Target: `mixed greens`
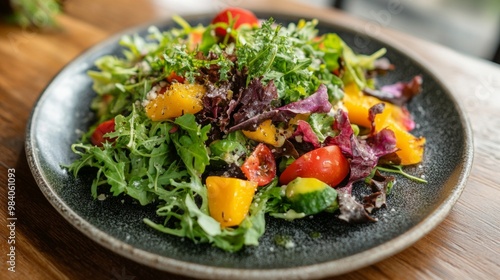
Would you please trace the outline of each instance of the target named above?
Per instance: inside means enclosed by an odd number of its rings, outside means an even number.
[[[181,18],[174,18],[180,27],[164,31],[150,26],[147,39],[136,35],[124,36],[120,42],[124,49],[122,57],[104,56],[96,61],[97,71],[89,71],[97,96],[91,106],[96,115],[95,123],[72,149],[78,158],[67,168],[76,176],[89,166],[96,176],[90,188],[94,199],[103,193],[115,196],[127,195],[142,205],[157,204],[156,216],[144,217],[145,224],[165,233],[203,243],[207,242],[227,251],[237,251],[247,245],[257,245],[265,230],[265,215],[288,219],[300,218],[325,211],[348,222],[376,221],[369,213],[385,205],[385,199],[394,184],[394,177],[382,175],[379,171],[404,173],[400,165],[416,164],[422,160],[424,139],[415,137],[408,132],[414,124],[404,104],[420,91],[421,77],[380,88],[375,81],[377,75],[394,67],[383,58],[384,49],[370,55],[355,54],[336,33],[318,34],[317,21],[301,21],[284,26],[271,19],[259,21],[248,10],[230,9],[216,16],[211,24],[192,26]],[[373,192],[359,203],[351,194],[354,183],[365,181]]]

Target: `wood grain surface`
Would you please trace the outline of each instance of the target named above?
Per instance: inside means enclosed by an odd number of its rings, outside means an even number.
[[[59,17],[60,29],[51,31],[25,30],[0,22],[0,222],[0,250],[1,256],[0,279],[189,279],[185,277],[156,270],[119,256],[89,239],[69,224],[47,201],[37,186],[27,164],[24,146],[26,125],[35,102],[44,88],[60,69],[84,50],[117,32],[136,25],[167,17],[175,13],[183,14],[194,12],[184,4],[176,4],[172,1],[123,0],[119,1],[103,0],[99,1],[65,0],[65,13]],[[362,30],[375,26],[382,37],[409,50],[428,65],[451,90],[468,115],[474,134],[475,158],[465,190],[445,221],[418,242],[402,252],[368,267],[343,275],[337,279],[495,279],[500,275],[500,128],[500,66],[491,63],[459,54],[446,48],[386,29],[378,23],[361,21],[337,11],[315,8],[289,1],[235,1],[204,1],[208,11],[212,12],[228,4],[251,7],[260,10],[285,12],[300,15],[304,14],[325,18]],[[8,272],[9,234],[7,186],[9,170],[15,170],[16,185],[15,204],[15,236],[16,272]]]

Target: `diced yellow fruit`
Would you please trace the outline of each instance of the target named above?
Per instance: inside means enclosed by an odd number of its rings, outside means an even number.
[[[395,133],[396,141],[396,145],[399,150],[396,153],[401,160],[401,165],[409,165],[416,164],[422,161],[424,152],[424,147],[426,140],[424,137],[416,137],[404,129],[402,126],[395,122],[392,122],[388,124],[387,128],[391,130]]]
[[[186,113],[194,114],[202,110],[203,108],[201,99],[206,92],[206,88],[202,85],[196,84],[173,83],[170,88],[166,90],[164,94],[158,94],[156,98],[150,101],[146,106],[146,114],[152,121],[160,121],[178,117]]]
[[[210,176],[206,178],[206,183],[208,194],[208,205],[211,218],[212,217],[220,223],[222,228],[226,227],[237,226],[242,222],[248,213],[251,204],[257,187],[257,183],[240,179],[215,176]]]
[[[273,124],[271,120],[266,120],[259,125],[255,131],[243,130],[243,134],[248,138],[258,142],[265,143],[273,146],[278,147],[282,146],[287,138],[291,136],[292,131],[290,130],[279,129]]]
[[[368,96],[363,94],[357,87],[355,83],[349,83],[345,88],[345,93],[343,101],[344,105],[348,111],[348,116],[351,123],[359,125],[365,127],[371,127],[371,124],[369,120],[369,109],[373,106],[379,103],[382,103],[382,101],[372,96]],[[382,129],[387,126],[387,121],[391,118],[393,110],[395,106],[389,103],[385,102],[385,106],[384,111],[380,114],[375,115],[375,125],[378,130]]]
[[[384,102],[375,97],[363,94],[353,82],[344,87],[345,94],[343,102],[348,112],[348,116],[351,123],[367,127],[372,127],[368,118],[369,114],[369,109],[374,105],[382,102],[386,104],[383,112],[375,116],[375,126],[377,131],[387,128],[391,130],[395,133],[396,141],[396,146],[399,150],[396,152],[401,160],[401,164],[406,165],[416,164],[422,161],[423,157],[425,138],[421,137],[416,137],[406,130],[402,122],[402,113],[401,108],[390,103]]]

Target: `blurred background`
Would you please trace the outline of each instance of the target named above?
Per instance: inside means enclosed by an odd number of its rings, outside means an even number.
[[[424,39],[446,46],[464,54],[500,63],[500,0],[371,0],[288,0],[301,2],[305,4],[338,9],[356,17]],[[223,6],[232,5],[237,6],[242,2],[248,0],[211,0],[207,1],[191,0],[152,0],[160,6],[175,3],[190,12],[203,11],[217,3]]]
[[[500,0],[420,0],[416,1],[406,0],[296,0],[313,5],[337,8],[357,17],[425,39],[444,45],[462,53],[500,63]]]
[[[470,56],[478,57],[500,63],[500,0],[420,0],[416,1],[408,0],[287,0],[301,2],[305,4],[338,9],[356,17],[366,20],[374,24],[394,29],[431,41],[438,43]],[[12,7],[21,12],[14,19],[21,25],[30,25],[53,24],[50,17],[43,14],[57,13],[62,3],[62,14],[66,9],[78,14],[78,5],[94,6],[97,14],[101,8],[99,3],[111,1],[109,0],[77,1],[69,0],[0,0],[0,16],[11,14]],[[156,16],[169,16],[172,12],[181,13],[201,13],[228,6],[239,6],[245,1],[252,0],[149,0],[156,8],[152,13]],[[120,0],[115,2],[126,9],[127,3],[133,0]],[[136,15],[146,11],[132,11]]]

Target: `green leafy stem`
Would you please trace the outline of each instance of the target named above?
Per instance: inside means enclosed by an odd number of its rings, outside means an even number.
[[[405,176],[407,178],[420,183],[428,183],[427,180],[424,179],[419,177],[414,176],[405,172],[402,165],[394,165],[390,167],[385,167],[379,166],[375,167],[380,171],[398,174]]]

